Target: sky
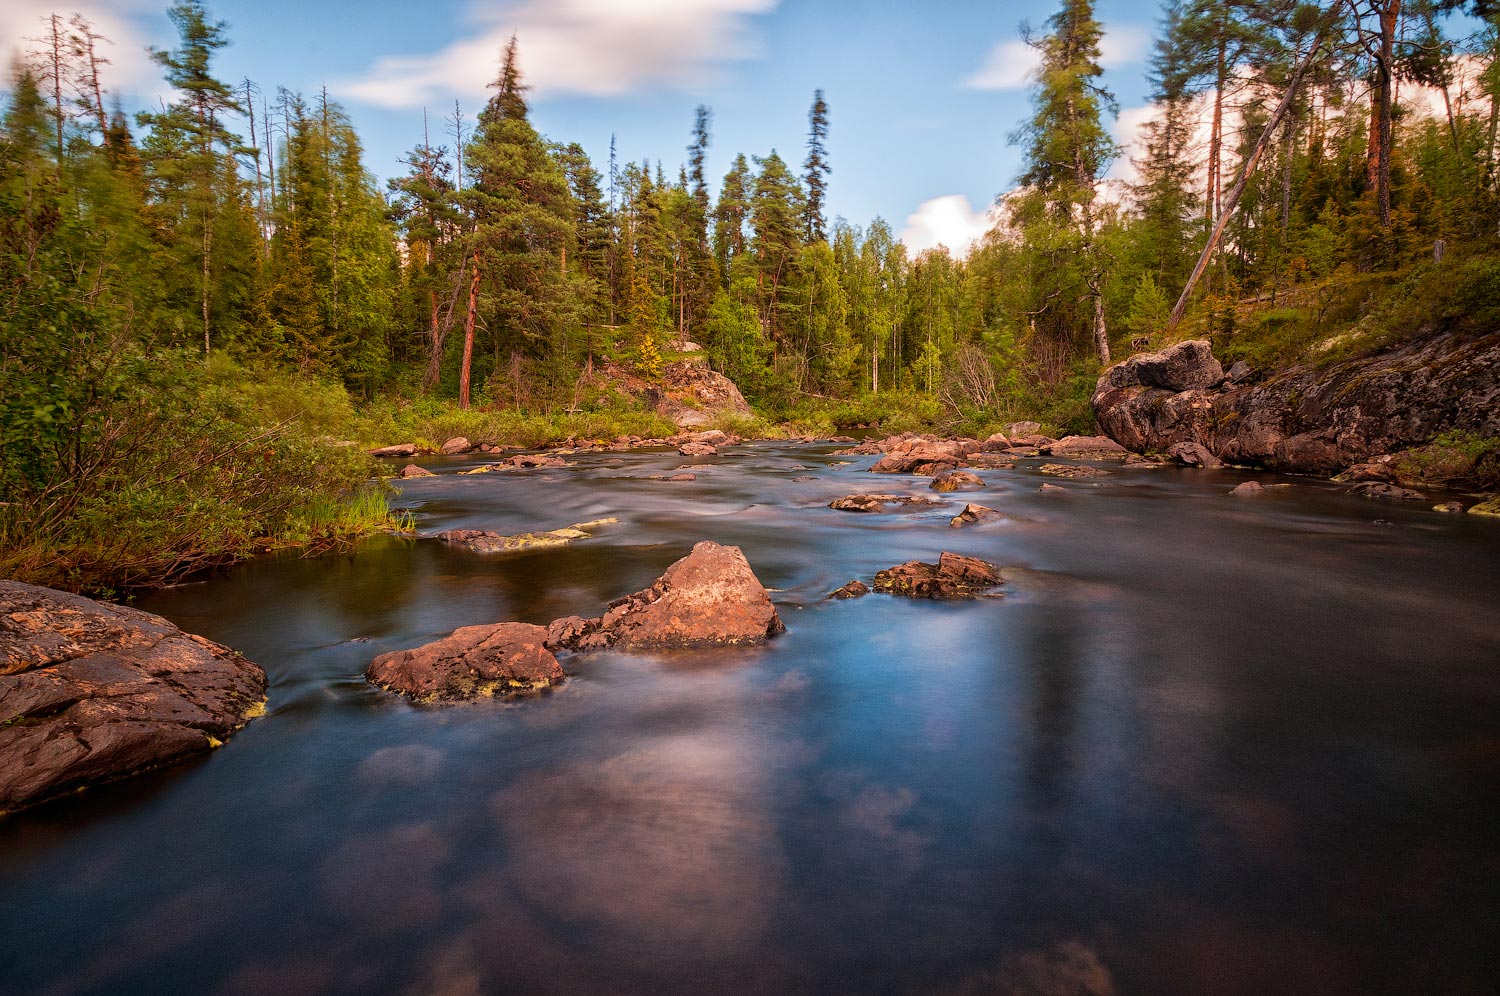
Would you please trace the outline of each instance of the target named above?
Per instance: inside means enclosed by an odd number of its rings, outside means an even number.
[[[213,0],[208,11],[228,24],[229,46],[218,53],[216,73],[230,83],[249,77],[269,94],[279,85],[311,96],[324,87],[346,109],[365,143],[367,166],[382,182],[403,172],[401,156],[422,140],[424,106],[434,144],[454,144],[442,135],[456,99],[470,124],[485,100],[506,38],[515,32],[536,128],[551,140],[582,143],[602,174],[613,135],[621,161],[662,160],[671,178],[685,158],[696,105],[707,104],[714,112],[708,171],[716,185],[737,153],[765,155],[774,149],[800,172],[814,90],[823,89],[829,108],[829,215],[863,226],[879,215],[916,251],[941,242],[960,252],[990,225],[984,214],[1021,172],[1021,153],[1008,138],[1029,115],[1031,53],[1020,39],[1022,21],[1041,31],[1057,4],[1037,0],[912,2],[908,0],[462,0],[328,2],[279,0]],[[175,47],[177,36],[157,0],[6,0],[0,7],[0,44],[11,51],[27,48],[52,10],[84,13],[109,40],[106,84],[133,111],[171,97],[146,47]],[[1147,102],[1145,72],[1157,11],[1152,3],[1098,0],[1095,11],[1105,26],[1104,81],[1120,101],[1123,141]]]

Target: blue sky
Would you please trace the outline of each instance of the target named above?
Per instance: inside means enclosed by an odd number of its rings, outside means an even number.
[[[553,140],[581,142],[602,172],[613,132],[622,159],[662,158],[671,176],[683,159],[696,104],[707,103],[715,112],[709,170],[716,182],[737,152],[761,156],[773,148],[796,166],[805,155],[806,117],[814,89],[824,88],[830,108],[830,213],[862,225],[879,214],[900,234],[914,214],[925,212],[907,236],[918,244],[942,234],[952,243],[1013,180],[1021,165],[1008,137],[1029,112],[1025,49],[1018,44],[1020,21],[1040,27],[1055,8],[1048,2],[858,2],[847,0],[431,0],[419,6],[388,0],[332,4],[283,0],[217,0],[209,11],[229,23],[230,46],[219,54],[218,73],[226,81],[248,76],[272,93],[277,85],[313,94],[323,85],[346,107],[366,144],[368,167],[383,180],[400,172],[400,155],[420,140],[424,103],[435,133],[457,97],[471,120],[481,105],[505,36],[516,30],[537,128]],[[110,76],[130,109],[167,95],[143,48],[176,44],[163,3],[134,0],[76,0],[62,9],[83,11],[112,39]],[[1144,104],[1144,70],[1157,9],[1147,4],[1102,0],[1096,10],[1106,25],[1106,80],[1126,110]],[[44,0],[9,0],[0,14],[0,36],[11,49],[22,47],[54,5]]]

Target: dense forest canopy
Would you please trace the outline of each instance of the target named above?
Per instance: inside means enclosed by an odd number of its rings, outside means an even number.
[[[199,0],[170,8],[177,45],[152,53],[176,99],[130,120],[114,105],[99,35],[84,18],[58,13],[41,24],[41,42],[13,72],[0,135],[0,498],[37,521],[66,522],[114,493],[169,507],[186,489],[267,487],[265,505],[244,504],[230,531],[259,536],[295,506],[245,455],[274,467],[296,445],[267,412],[267,385],[292,382],[331,404],[423,395],[461,405],[555,413],[601,397],[596,373],[613,365],[651,379],[675,353],[699,349],[771,419],[805,417],[820,403],[900,397],[948,423],[1029,414],[1060,428],[1088,428],[1088,388],[1110,358],[1190,334],[1210,336],[1223,356],[1274,365],[1351,330],[1376,340],[1443,323],[1493,323],[1499,301],[1500,14],[1483,2],[1413,0],[1165,0],[1150,68],[1153,108],[1138,148],[1122,151],[1110,137],[1116,103],[1100,82],[1101,27],[1088,0],[1068,0],[1027,38],[1040,56],[1029,119],[999,123],[1026,157],[1019,177],[996,176],[999,225],[961,259],[940,248],[911,255],[881,218],[860,226],[824,215],[840,166],[828,152],[839,109],[812,93],[804,148],[745,150],[715,186],[704,170],[715,119],[707,106],[684,124],[685,150],[653,161],[592,163],[579,144],[539,133],[530,120],[523,38],[499,52],[488,99],[460,144],[436,146],[424,129],[386,190],[376,185],[347,112],[331,97],[216,77],[215,56],[232,36]],[[165,433],[196,441],[197,462],[186,470],[155,449]],[[1131,156],[1128,185],[1105,180],[1121,155]]]

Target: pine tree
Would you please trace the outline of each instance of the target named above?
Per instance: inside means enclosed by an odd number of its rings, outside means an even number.
[[[823,90],[817,89],[809,113],[808,153],[804,163],[803,183],[807,192],[803,217],[803,239],[807,242],[826,242],[827,238],[824,204],[827,187],[827,176],[831,171],[827,159],[826,139],[828,132],[828,107],[824,99]]]
[[[745,226],[749,217],[750,168],[746,157],[739,153],[723,179],[714,213],[713,251],[718,270],[726,290],[733,279],[732,266],[745,253]]]

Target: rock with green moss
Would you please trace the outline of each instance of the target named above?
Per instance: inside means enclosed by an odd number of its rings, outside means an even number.
[[[477,553],[491,553],[510,552],[567,545],[577,540],[590,538],[597,529],[619,522],[614,517],[570,525],[559,529],[508,535],[486,530],[451,530],[437,534],[436,538],[449,544],[463,547]]]
[[[1468,513],[1478,515],[1495,517],[1500,516],[1500,496],[1494,496],[1473,506],[1468,509]]]

